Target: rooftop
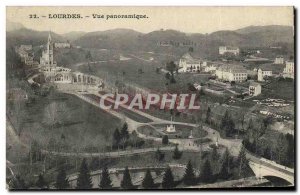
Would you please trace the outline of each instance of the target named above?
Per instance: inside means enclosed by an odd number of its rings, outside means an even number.
[[[255,82],[251,82],[249,86],[250,87],[251,86],[256,87],[261,86],[259,83]]]
[[[247,73],[247,71],[243,66],[234,64],[225,64],[227,65],[222,65],[217,69],[222,70],[226,72],[241,73]]]
[[[187,53],[185,54],[180,58],[188,62],[193,63],[199,63],[200,59],[194,57],[189,53]]]

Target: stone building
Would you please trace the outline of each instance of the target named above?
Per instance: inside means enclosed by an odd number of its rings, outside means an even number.
[[[252,96],[256,96],[261,94],[261,85],[259,83],[253,82],[251,84],[250,82],[249,89],[249,95]]]

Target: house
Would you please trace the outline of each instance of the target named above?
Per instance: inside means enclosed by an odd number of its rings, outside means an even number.
[[[22,62],[24,62],[27,57],[28,59],[29,52],[24,50],[18,50],[18,52],[17,52],[20,57]]]
[[[284,58],[281,56],[277,56],[274,61],[274,64],[284,64]]]
[[[26,65],[31,66],[39,64],[35,61],[34,60],[34,52],[32,50],[32,45],[21,45],[16,47],[15,48],[15,52],[20,56],[22,63],[23,61]]]
[[[196,83],[195,83],[192,85],[196,88],[194,89],[201,90],[201,85],[200,85]]]
[[[219,53],[220,55],[224,55],[226,53],[231,53],[235,55],[239,55],[240,50],[239,49],[238,47],[223,46],[220,46],[219,49]]]
[[[261,85],[259,83],[253,82],[251,84],[250,82],[249,89],[249,95],[252,96],[259,96],[257,95],[261,94]]]
[[[199,72],[201,67],[201,61],[198,59],[192,57],[190,53],[187,53],[185,54],[180,58],[179,63],[179,72]]]
[[[247,76],[248,76],[247,70],[242,67],[243,66],[235,65],[231,65],[227,64],[219,67],[216,71],[216,75],[217,79],[224,81],[227,81],[232,82],[230,81],[241,82],[247,80]]]
[[[294,62],[292,61],[286,61],[286,67],[284,68],[283,75],[285,77],[294,79]]]
[[[15,50],[18,54],[18,51],[22,51],[20,50],[25,51],[31,51],[32,49],[32,45],[21,45],[16,47],[15,46]]]
[[[260,81],[264,81],[265,76],[266,77],[268,77],[272,76],[272,71],[270,70],[262,70],[261,68],[257,70],[257,76],[258,76],[257,80]]]

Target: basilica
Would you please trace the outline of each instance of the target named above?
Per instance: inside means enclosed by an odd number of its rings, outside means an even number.
[[[62,83],[69,84],[74,83],[91,85],[98,86],[103,86],[103,81],[99,78],[95,76],[86,74],[79,72],[75,72],[68,68],[57,66],[57,64],[54,60],[54,44],[51,37],[50,33],[49,33],[47,45],[46,46],[46,50],[42,52],[42,56],[40,58],[40,70],[44,75],[46,82],[55,83]]]

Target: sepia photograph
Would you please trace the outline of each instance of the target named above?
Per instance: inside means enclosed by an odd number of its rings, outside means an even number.
[[[294,133],[296,124],[295,39],[295,8],[291,6],[243,6],[231,7],[209,6],[10,6],[6,6],[6,112],[6,190],[11,191],[56,191],[81,190],[126,191],[207,190],[211,191],[226,190],[295,190],[296,144]]]

